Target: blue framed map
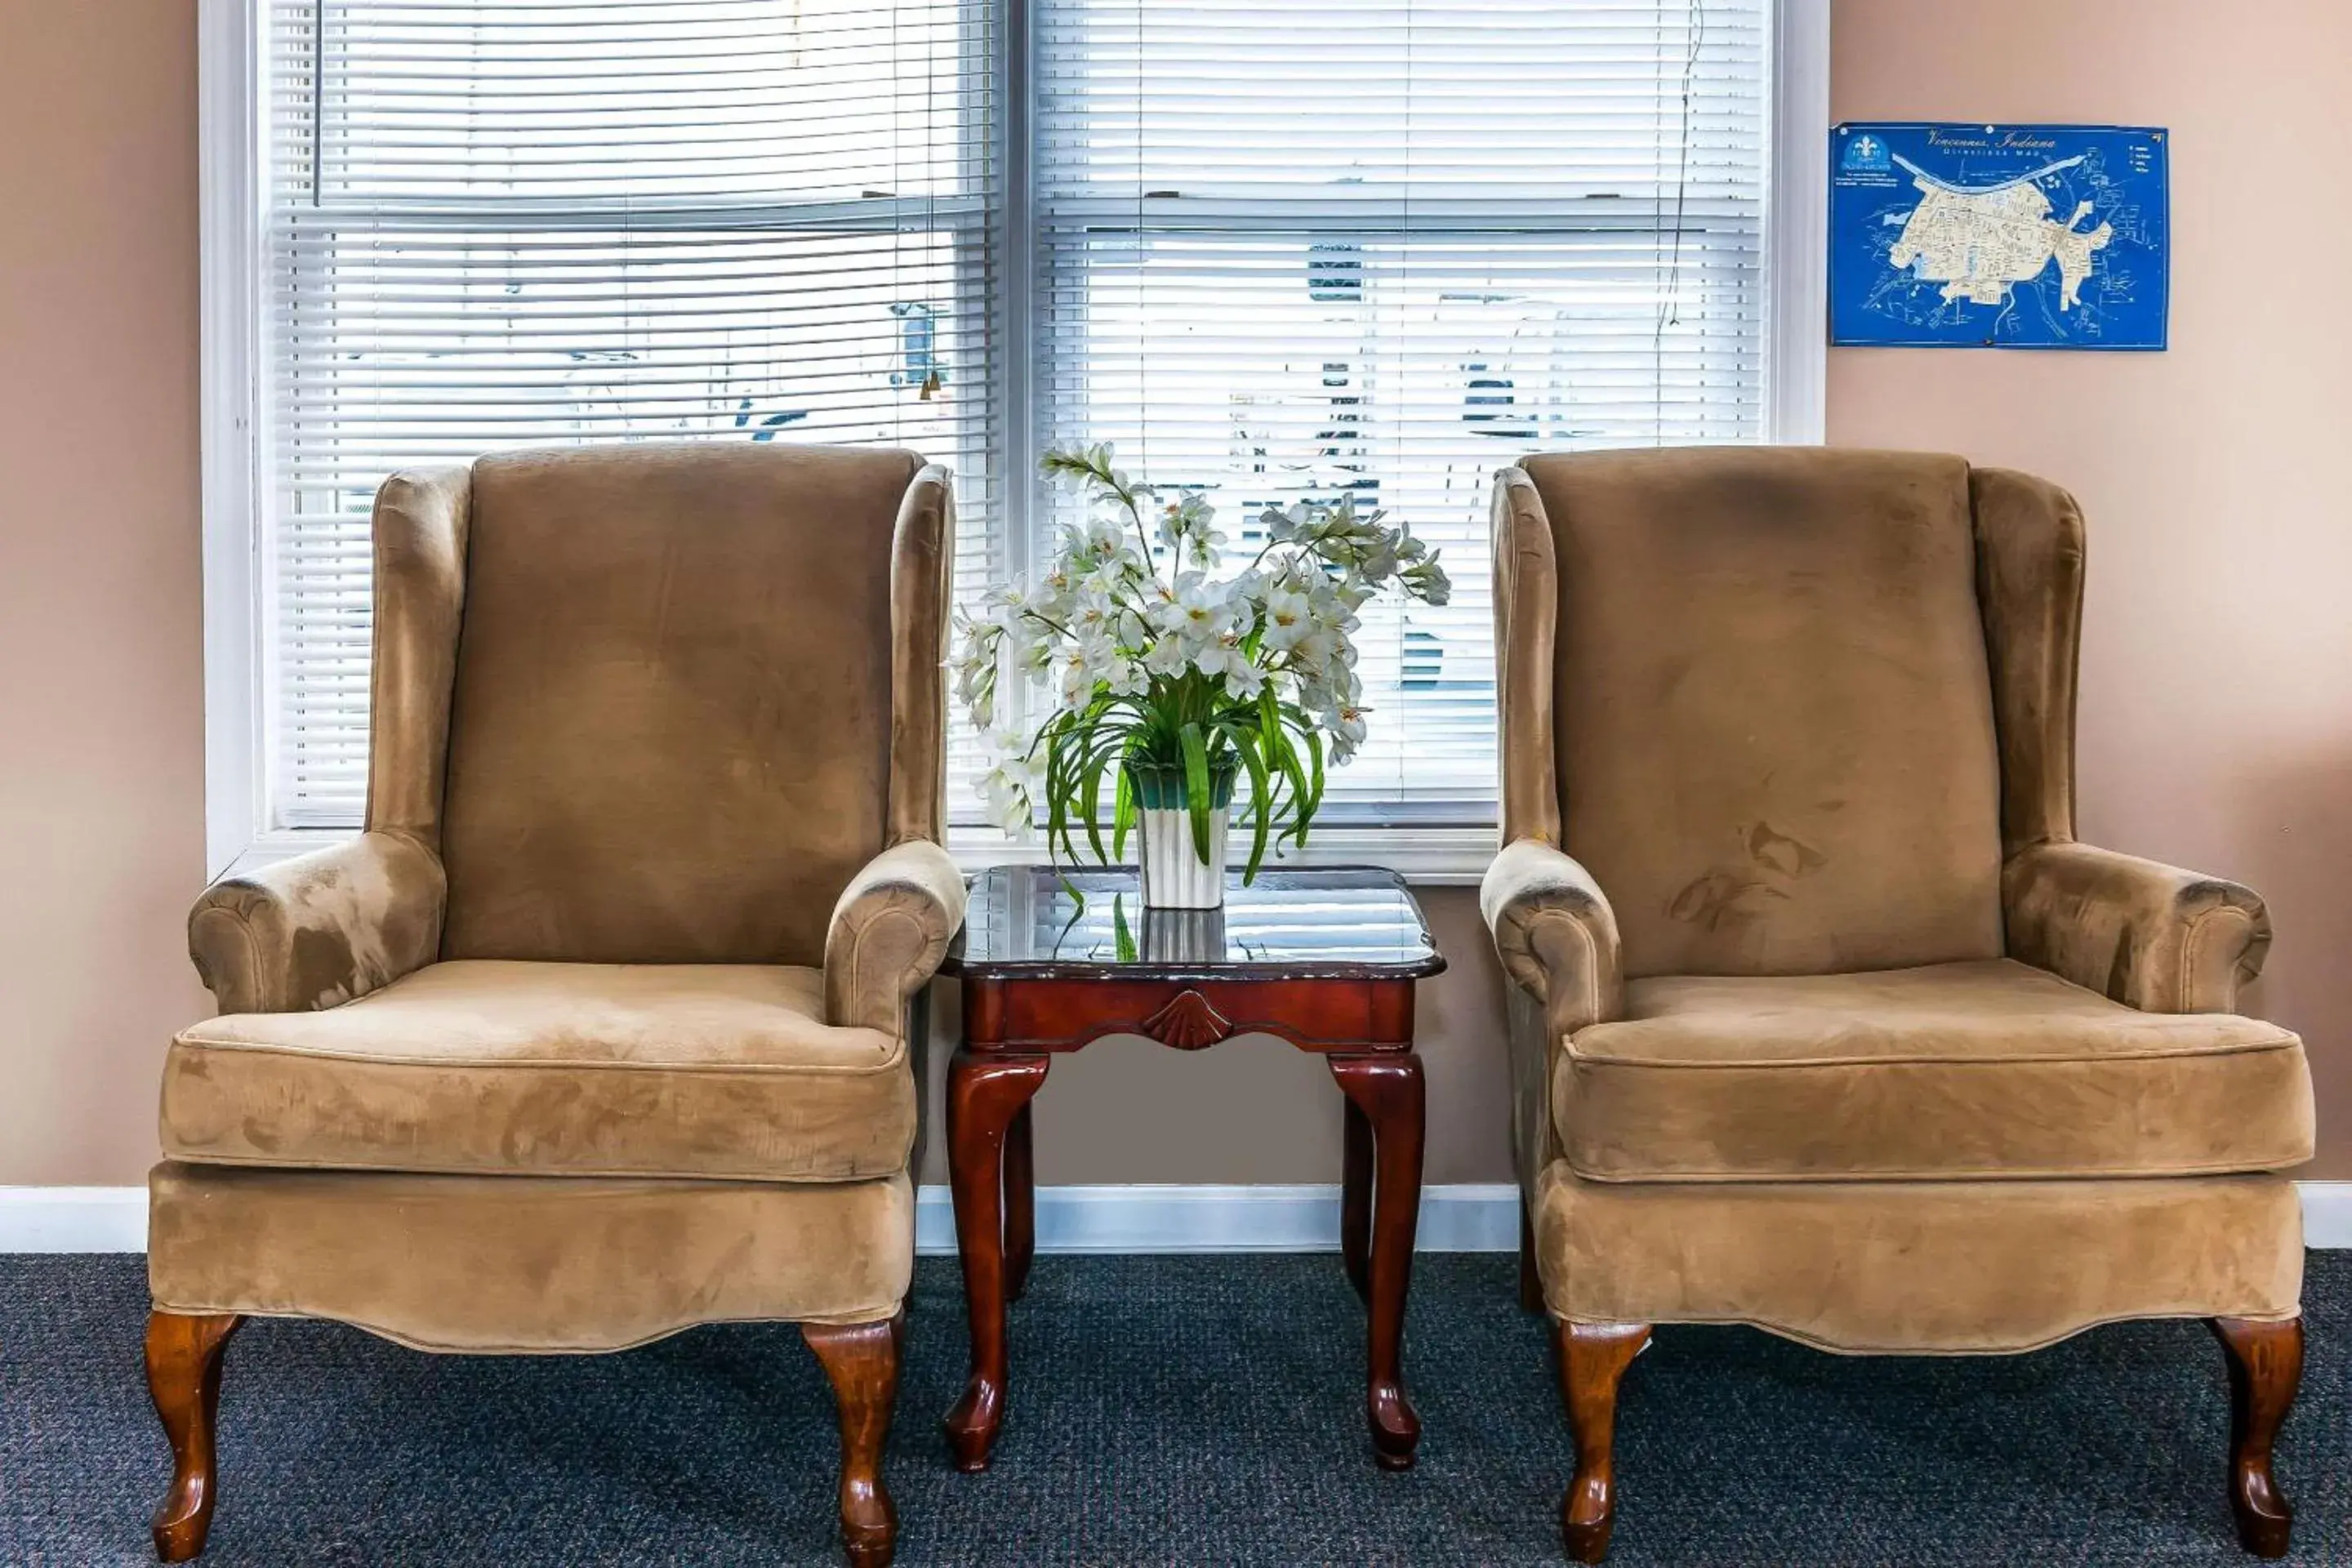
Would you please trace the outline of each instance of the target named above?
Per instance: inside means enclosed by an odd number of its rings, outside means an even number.
[[[1830,338],[1834,344],[2152,351],[2166,347],[2168,285],[2168,133],[2159,128],[1849,121],[1830,135]]]

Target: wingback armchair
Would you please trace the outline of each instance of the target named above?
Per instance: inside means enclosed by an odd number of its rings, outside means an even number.
[[[1817,449],[1720,449],[1532,457],[1496,479],[1494,532],[1505,846],[1484,881],[1481,906],[1511,982],[1517,1161],[1528,1219],[1521,1290],[1550,1313],[1578,1466],[1561,1512],[1570,1555],[1600,1562],[1614,1516],[1612,1434],[1619,1379],[1657,1323],[1746,1323],[1843,1353],[2021,1352],[2118,1319],[2206,1317],[2226,1347],[2235,1405],[2229,1489],[2245,1547],[2282,1554],[2291,1517],[2271,1473],[2271,1444],[2299,1380],[2302,1244],[2296,1191],[2278,1172],[2310,1156],[2314,1111],[2303,1046],[2291,1032],[2235,1014],[2272,934],[2263,903],[2246,888],[2075,841],[2074,744],[2084,532],[2074,501],[2049,483],[1946,457]]]
[[[350,841],[212,886],[190,916],[191,954],[223,1013],[178,1035],[163,1068],[161,1163],[151,1176],[149,1383],[175,1458],[153,1538],[167,1562],[201,1552],[215,1500],[213,1429],[224,1343],[246,1315],[332,1318],[425,1351],[520,1353],[616,1352],[708,1321],[794,1321],[830,1377],[840,1410],[840,1523],[854,1563],[887,1563],[897,1522],[877,1467],[896,1390],[903,1304],[911,1275],[922,991],[962,919],[964,886],[941,847],[943,680],[953,512],[947,474],[906,452],[700,444],[513,454],[387,480],[374,505],[374,648],[366,830]]]

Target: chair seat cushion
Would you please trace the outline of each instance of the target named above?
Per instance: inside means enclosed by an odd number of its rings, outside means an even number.
[[[1566,1160],[1577,1175],[1601,1181],[1700,1181],[2176,1174],[2271,1170],[2308,1159],[2315,1136],[2310,1080],[2300,1039],[2282,1027],[2234,1016],[2146,1014],[2005,958],[1862,973],[1784,977],[1654,977],[1627,983],[1624,1018],[1577,1030],[1559,1057],[1551,1090]]]
[[[916,1089],[904,1042],[881,1031],[824,1024],[822,972],[813,968],[742,965],[625,965],[460,960],[430,965],[346,1005],[317,1012],[223,1016],[178,1035],[166,1059],[162,1114],[163,1147],[171,1157],[196,1163],[429,1173],[660,1176],[845,1182],[891,1175],[905,1169],[916,1127]]]

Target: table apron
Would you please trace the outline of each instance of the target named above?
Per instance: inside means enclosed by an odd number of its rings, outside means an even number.
[[[1309,1051],[1410,1050],[1412,1043],[1415,983],[1410,978],[1319,978],[1273,980],[1118,979],[1085,977],[1011,979],[967,976],[963,982],[963,1030],[967,1047],[978,1051],[1071,1051],[1108,1034],[1136,1034],[1181,1049],[1199,1049],[1240,1034],[1269,1033]]]

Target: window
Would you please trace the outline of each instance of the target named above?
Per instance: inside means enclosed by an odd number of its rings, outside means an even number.
[[[1065,504],[1030,477],[1044,441],[1106,438],[1160,485],[1208,489],[1228,533],[1246,542],[1266,505],[1347,491],[1408,521],[1442,552],[1457,586],[1448,608],[1380,609],[1361,634],[1372,742],[1333,783],[1329,817],[1475,847],[1495,809],[1486,514],[1490,472],[1534,449],[1808,437],[1789,399],[1819,394],[1811,184],[1825,123],[1825,0],[1346,0],[1304,8],[1216,0],[205,0],[208,699],[214,862],[358,822],[365,786],[370,498],[386,471],[509,447],[588,439],[846,440],[912,445],[957,470],[961,592],[1018,569]],[[976,816],[960,744],[951,748],[950,810]]]
[[[975,537],[988,539],[995,489],[989,329],[995,237],[992,0],[272,0],[267,14],[263,323],[268,359],[261,435],[268,800],[279,825],[351,826],[363,809],[369,629],[368,510],[377,483],[391,469],[526,444],[687,437],[904,443],[954,465]]]

